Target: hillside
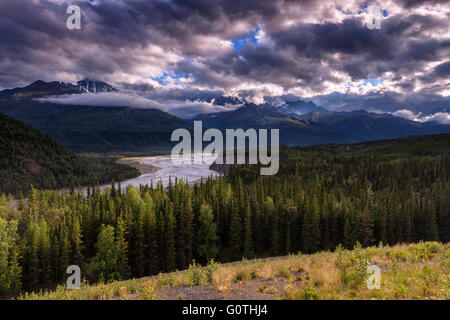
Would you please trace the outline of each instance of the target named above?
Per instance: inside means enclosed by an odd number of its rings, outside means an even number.
[[[223,131],[229,128],[233,129],[240,128],[245,130],[249,128],[262,129],[280,129],[280,143],[287,146],[306,145],[336,142],[350,142],[354,141],[349,133],[342,132],[338,132],[331,127],[320,123],[310,123],[306,121],[297,119],[277,108],[266,105],[247,104],[235,110],[196,116],[194,120],[202,120],[204,127],[218,128]]]
[[[92,157],[88,159],[80,157],[50,139],[36,130],[16,120],[0,114],[0,193],[9,193],[28,192],[31,184],[34,188],[51,189],[107,182],[137,176],[137,170],[126,165],[116,164],[114,159],[109,159],[97,157]]]
[[[357,246],[352,251],[339,248],[333,252],[321,252],[311,255],[299,254],[267,259],[259,259],[226,264],[210,263],[204,268],[193,263],[188,270],[158,275],[158,276],[94,285],[83,283],[80,290],[69,290],[64,286],[60,286],[55,290],[37,294],[33,293],[23,295],[19,299],[81,300],[105,299],[142,300],[220,300],[224,299],[241,300],[255,300],[288,299],[294,300],[345,299],[450,299],[450,259],[450,244],[442,244],[435,242],[424,242],[416,244],[389,246],[380,245],[363,249]],[[378,266],[380,270],[380,288],[368,289],[366,282],[370,276],[367,270],[368,264]]]
[[[127,107],[106,107],[71,105],[65,105],[26,99],[0,101],[0,112],[25,123],[45,134],[55,141],[62,144],[71,150],[77,152],[110,152],[125,151],[132,152],[137,151],[148,152],[158,148],[169,149],[171,143],[170,139],[172,131],[178,128],[190,128],[192,124],[162,111],[155,109],[138,109]]]
[[[450,125],[434,123],[424,123],[412,121],[386,114],[377,114],[364,111],[344,112],[333,113],[317,106],[310,102],[308,103],[293,102],[285,105],[276,107],[270,104],[262,105],[247,104],[235,110],[196,116],[195,120],[202,120],[205,127],[213,127],[223,130],[227,128],[255,128],[280,129],[280,144],[288,146],[304,146],[331,143],[349,143],[363,141],[397,138],[414,135],[424,135],[444,133],[450,132]]]
[[[110,107],[58,104],[45,101],[39,101],[35,98],[72,94],[76,95],[87,93],[117,92],[118,90],[105,82],[86,79],[73,84],[56,81],[46,82],[39,80],[34,82],[27,86],[0,91],[0,112],[8,116],[23,122],[47,135],[53,140],[64,145],[72,151],[84,153],[123,152],[158,153],[168,153],[172,144],[170,140],[172,131],[178,128],[191,128],[192,124],[167,113],[156,109],[136,109],[125,106],[121,107]]]

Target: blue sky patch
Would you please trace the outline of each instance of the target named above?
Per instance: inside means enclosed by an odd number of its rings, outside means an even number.
[[[161,76],[153,77],[151,77],[151,79],[160,83],[161,85],[166,86],[170,83],[169,79],[171,79],[175,80],[175,84],[178,84],[179,82],[178,80],[182,78],[186,78],[185,74],[181,72],[171,71],[168,72],[166,71],[165,70]]]
[[[254,44],[258,44],[258,40],[257,40],[256,36],[261,29],[259,25],[255,30],[241,37],[231,40],[236,51],[239,52],[244,48],[246,47],[249,42],[253,43]]]

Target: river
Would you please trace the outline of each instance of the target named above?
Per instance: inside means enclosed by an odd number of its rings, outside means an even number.
[[[187,164],[180,161],[172,161],[171,155],[163,155],[161,156],[142,157],[132,160],[136,162],[142,167],[146,165],[154,167],[153,172],[147,172],[141,169],[141,175],[137,177],[120,182],[122,187],[125,187],[129,185],[136,187],[147,184],[149,185],[153,182],[154,186],[159,180],[164,186],[168,186],[170,178],[174,181],[175,177],[189,183],[197,181],[202,178],[206,178],[210,176],[219,176],[218,172],[209,169],[210,164],[215,158],[216,156],[204,155],[204,161],[201,163],[193,163],[193,161]],[[100,186],[101,189],[110,186],[110,184]]]

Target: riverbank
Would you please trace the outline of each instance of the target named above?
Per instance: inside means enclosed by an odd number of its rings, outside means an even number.
[[[153,173],[161,169],[151,164],[140,161],[149,158],[147,157],[129,157],[127,158],[122,158],[117,161],[117,163],[122,164],[128,165],[137,169],[138,169],[141,175]]]

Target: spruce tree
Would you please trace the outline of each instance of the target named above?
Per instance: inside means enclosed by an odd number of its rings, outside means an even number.
[[[213,220],[214,218],[212,210],[209,204],[204,203],[200,208],[199,219],[199,231],[198,229],[196,244],[197,242],[197,254],[201,261],[206,262],[211,259],[215,258],[218,251],[217,242],[218,238],[217,233],[217,225]]]

